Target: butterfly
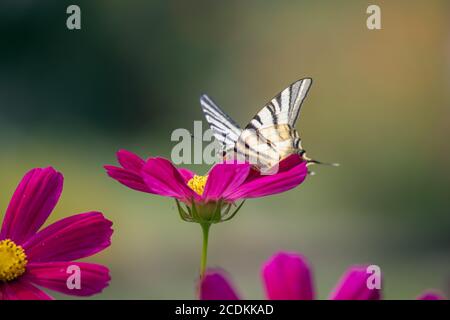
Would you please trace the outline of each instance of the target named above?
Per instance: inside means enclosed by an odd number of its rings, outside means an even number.
[[[206,95],[201,96],[200,101],[204,115],[211,128],[215,138],[219,143],[221,148],[220,152],[224,159],[242,159],[249,162],[261,170],[268,170],[277,165],[280,161],[293,154],[298,154],[309,164],[322,162],[308,158],[301,144],[301,139],[295,125],[298,118],[302,104],[307,95],[312,83],[312,78],[305,78],[294,82],[269,101],[251,120],[243,130],[238,124],[229,116],[210,98]]]

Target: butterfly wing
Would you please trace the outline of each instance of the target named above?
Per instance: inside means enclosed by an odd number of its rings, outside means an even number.
[[[281,92],[262,108],[260,112],[257,113],[246,127],[245,129],[252,129],[257,130],[262,129],[276,125],[287,125],[294,127],[299,115],[300,109],[303,102],[306,97],[313,80],[309,78],[304,78],[293,83]]]
[[[221,144],[223,151],[232,150],[235,146],[238,139],[242,132],[242,130],[236,122],[229,116],[224,112],[221,109],[213,100],[206,95],[202,95],[200,99],[201,104],[204,115],[210,126],[217,141]]]
[[[246,159],[250,158],[250,161],[257,159],[257,166],[261,168],[269,168],[276,164],[281,160],[291,154],[299,152],[303,154],[304,152],[301,147],[301,140],[295,126],[303,102],[306,97],[312,82],[311,78],[304,78],[293,83],[277,95],[259,111],[245,128],[238,139],[234,152]]]

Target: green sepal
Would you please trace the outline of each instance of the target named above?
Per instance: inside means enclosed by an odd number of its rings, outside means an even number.
[[[245,200],[230,214],[229,214],[233,204],[229,203],[224,204],[223,200],[219,200],[215,205],[213,203],[209,203],[205,205],[199,204],[191,200],[191,205],[185,204],[185,210],[179,200],[175,199],[178,211],[180,216],[182,220],[189,222],[194,222],[202,224],[213,224],[228,221],[234,217],[244,204]]]
[[[232,219],[237,213],[241,208],[245,202],[245,201],[244,199],[241,203],[230,216],[220,221],[223,222],[228,221]],[[231,205],[230,206],[231,208]]]
[[[220,221],[222,217],[222,205],[223,201],[221,200],[220,199],[217,203],[214,214],[213,215],[211,221],[211,223],[216,223],[220,222]]]
[[[182,208],[180,203],[178,199],[175,199],[178,211],[180,216],[182,220],[187,221],[192,221],[191,217],[190,219],[190,214],[189,214]],[[189,211],[189,208],[188,209]]]

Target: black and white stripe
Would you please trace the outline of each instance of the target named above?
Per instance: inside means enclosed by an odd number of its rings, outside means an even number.
[[[290,125],[294,127],[298,118],[301,106],[308,93],[310,87],[312,83],[312,79],[306,78],[296,82],[289,87],[289,100],[290,110],[288,120]]]
[[[299,115],[300,110],[302,103],[306,97],[309,89],[312,83],[312,79],[308,78],[304,78],[295,82],[282,91],[267,104],[264,107],[250,122],[246,128],[262,129],[268,127],[279,124],[288,124],[294,127]]]
[[[207,95],[202,95],[200,99],[201,104],[204,115],[210,126],[216,139],[223,145],[224,150],[235,148],[234,147],[242,131],[237,123],[230,117],[221,110],[219,106],[212,101]]]
[[[281,159],[293,153],[305,154],[301,146],[301,140],[295,126],[300,110],[302,104],[312,83],[312,79],[308,78],[304,78],[295,82],[282,91],[263,107],[253,118],[243,131],[237,123],[226,114],[206,95],[202,95],[200,100],[204,114],[213,131],[215,137],[223,146],[222,156],[226,157],[244,157],[245,159],[256,158],[260,168],[266,167],[270,167],[275,164]]]

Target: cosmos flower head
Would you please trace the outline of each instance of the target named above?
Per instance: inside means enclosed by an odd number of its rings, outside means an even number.
[[[12,300],[21,299],[32,300],[53,298],[37,287],[45,288],[74,296],[89,296],[100,292],[109,284],[110,278],[108,267],[96,264],[75,261],[95,254],[110,246],[110,240],[113,232],[111,228],[112,222],[104,218],[102,213],[92,211],[71,216],[58,221],[42,229],[41,228],[55,207],[61,195],[63,184],[63,175],[51,167],[31,169],[21,180],[12,198],[5,214],[0,233],[0,300]],[[79,287],[75,288],[69,287],[67,283],[70,271],[75,268],[80,272]]]
[[[116,154],[121,167],[107,165],[105,168],[109,176],[126,186],[138,191],[164,196],[176,199],[181,216],[184,220],[202,223],[207,222],[215,223],[231,219],[240,207],[233,210],[236,202],[247,199],[262,197],[279,193],[292,189],[303,182],[307,174],[306,162],[298,155],[292,155],[280,162],[278,172],[272,175],[264,175],[247,163],[235,163],[225,162],[214,165],[206,175],[198,175],[188,169],[175,167],[169,160],[159,157],[152,157],[145,161],[138,156],[126,150],[121,150]],[[182,209],[181,204],[186,206]]]

